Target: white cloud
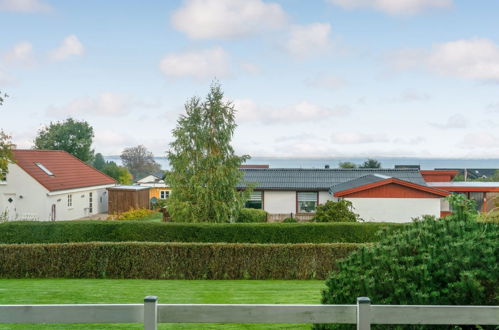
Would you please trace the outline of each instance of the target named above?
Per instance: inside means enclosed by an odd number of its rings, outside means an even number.
[[[75,115],[85,115],[106,116],[115,117],[125,115],[129,113],[132,107],[136,104],[130,96],[126,95],[109,92],[104,92],[95,98],[85,97],[76,99],[69,103],[63,106],[52,106],[47,109],[47,114],[50,115],[68,116]]]
[[[403,92],[399,95],[399,96],[393,99],[393,101],[398,102],[414,102],[427,101],[431,98],[429,94],[425,92],[421,92],[414,90],[407,90]]]
[[[343,132],[341,133],[337,133],[333,134],[331,142],[335,144],[363,144],[372,143],[387,142],[389,141],[388,137],[384,134],[359,133],[353,132]]]
[[[487,111],[488,112],[499,113],[499,102],[495,102],[497,103],[491,103],[486,107]]]
[[[230,75],[230,56],[220,47],[214,47],[214,48],[197,51],[191,51],[169,55],[163,58],[160,63],[160,69],[166,76],[175,78],[186,77],[194,78],[200,80],[205,79],[209,79],[226,77]]]
[[[267,3],[260,0],[187,0],[182,7],[176,10],[171,17],[171,24],[178,30],[186,34],[193,39],[214,39],[218,38],[231,39],[243,37],[260,33],[264,31],[283,27],[287,21],[287,17],[279,4],[273,3]]]
[[[261,74],[262,72],[261,68],[257,65],[253,63],[245,62],[241,62],[240,65],[242,70],[243,70],[246,72],[254,75]]]
[[[52,7],[40,0],[0,0],[0,11],[23,12],[47,12],[52,10]]]
[[[83,45],[75,35],[70,35],[63,40],[60,46],[51,52],[50,51],[50,56],[52,60],[59,61],[64,60],[72,56],[79,56],[83,55],[84,49]]]
[[[459,114],[455,114],[451,116],[450,116],[445,123],[431,123],[432,126],[442,129],[457,129],[466,128],[468,125],[468,121],[463,115]]]
[[[482,148],[499,148],[499,137],[496,136],[490,133],[484,132],[480,132],[478,133],[470,133],[464,136],[459,146],[463,147]]]
[[[437,44],[434,45],[430,51],[420,50],[403,50],[393,53],[388,59],[391,65],[400,70],[415,68],[424,68],[432,72],[438,73],[443,75],[483,81],[499,81],[499,46],[487,39],[472,39],[468,40],[460,40]]]
[[[328,89],[338,89],[343,87],[347,85],[348,83],[346,80],[340,77],[333,75],[327,75],[323,74],[317,76],[310,79],[305,80],[305,84],[308,86],[312,87]]]
[[[238,121],[243,122],[252,122],[257,121],[270,124],[311,121],[322,120],[336,116],[344,116],[350,113],[351,109],[346,106],[339,106],[332,108],[325,107],[317,105],[304,101],[283,107],[262,107],[257,105],[255,101],[248,99],[241,99],[233,101],[237,112],[236,115]]]
[[[327,23],[314,23],[309,25],[298,25],[291,28],[290,36],[286,43],[285,47],[294,57],[303,58],[324,53],[331,49],[332,45],[330,38],[331,26]]]
[[[3,55],[3,58],[7,64],[17,64],[27,66],[32,66],[35,62],[33,54],[33,48],[31,43],[25,41],[15,44],[12,49],[8,51]]]
[[[327,0],[332,4],[351,10],[356,9],[372,9],[392,15],[408,15],[420,13],[426,10],[435,9],[446,9],[451,8],[453,4],[453,0]]]

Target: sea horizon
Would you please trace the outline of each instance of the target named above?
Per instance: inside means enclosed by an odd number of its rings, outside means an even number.
[[[369,157],[378,160],[381,164],[383,168],[392,168],[396,165],[419,165],[421,169],[428,170],[438,168],[499,168],[499,158],[430,158],[408,157]],[[362,164],[368,157],[327,157],[324,158],[318,157],[253,157],[244,163],[247,164],[261,164],[268,165],[272,168],[323,168],[327,165],[331,168],[337,168],[340,162],[352,162],[358,165]],[[155,161],[160,164],[163,170],[169,169],[169,164],[166,157],[154,157]],[[114,161],[120,166],[122,163],[119,155],[104,156],[106,161]]]

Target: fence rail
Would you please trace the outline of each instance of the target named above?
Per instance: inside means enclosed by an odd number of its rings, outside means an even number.
[[[357,324],[357,330],[369,330],[371,324],[426,324],[431,325],[438,324],[461,325],[499,325],[499,306],[448,306],[426,305],[371,305],[369,298],[363,297],[357,298],[357,305],[262,305],[158,304],[157,297],[149,296],[144,299],[144,304],[109,304],[65,305],[0,305],[0,323],[144,323],[144,330],[157,330],[157,323],[332,323]]]

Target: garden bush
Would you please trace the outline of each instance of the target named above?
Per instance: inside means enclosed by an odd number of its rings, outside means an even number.
[[[241,209],[238,217],[236,221],[238,223],[252,223],[263,222],[267,222],[267,212],[263,210],[259,209],[248,208],[245,208]]]
[[[364,246],[337,264],[340,271],[332,273],[326,283],[327,287],[323,293],[322,304],[354,304],[357,296],[368,296],[373,304],[420,305],[499,305],[499,225],[492,223],[478,223],[468,213],[466,205],[462,204],[463,208],[459,210],[454,206],[455,214],[439,221],[434,218],[426,217],[389,234],[383,235],[379,242],[371,246]],[[353,327],[340,325],[317,325],[315,329],[353,329]],[[405,326],[389,327],[383,325],[383,329],[399,328],[404,329],[434,329],[439,327]]]
[[[53,243],[105,241],[110,242],[133,241],[166,242],[216,242],[239,243],[322,243],[343,242],[362,243],[375,241],[379,239],[376,234],[380,229],[386,227],[394,230],[407,226],[403,224],[387,223],[256,223],[211,224],[203,223],[172,223],[129,221],[68,221],[46,222],[27,221],[11,222],[0,224],[0,243]]]
[[[325,203],[317,206],[316,213],[312,221],[319,222],[355,222],[359,220],[359,216],[353,212],[353,207],[352,202],[345,200],[341,200],[336,202],[332,201],[328,201]]]
[[[108,220],[141,220],[150,219],[157,212],[147,209],[131,209],[131,210],[113,215],[108,216]]]
[[[342,243],[328,244],[264,244],[144,243],[133,242],[123,243],[94,243],[41,244],[22,244],[0,245],[0,278],[116,278],[139,279],[302,279],[324,279],[331,270],[336,268],[336,260],[344,257],[358,248],[359,244]]]
[[[297,219],[292,217],[287,217],[289,218],[286,218],[281,222],[286,223],[298,223]]]

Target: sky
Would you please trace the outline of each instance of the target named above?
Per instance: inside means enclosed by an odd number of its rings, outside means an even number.
[[[9,95],[0,111],[0,128],[9,133],[19,148],[30,148],[38,130],[45,125],[71,117],[89,122],[94,128],[94,149],[106,155],[118,155],[126,147],[143,144],[157,156],[164,156],[172,137],[171,132],[187,101],[194,96],[205,97],[213,81],[219,81],[227,99],[234,103],[238,127],[232,140],[236,153],[259,157],[362,157],[499,158],[499,0],[346,0],[274,1],[252,0],[112,1],[0,0],[0,90]]]

